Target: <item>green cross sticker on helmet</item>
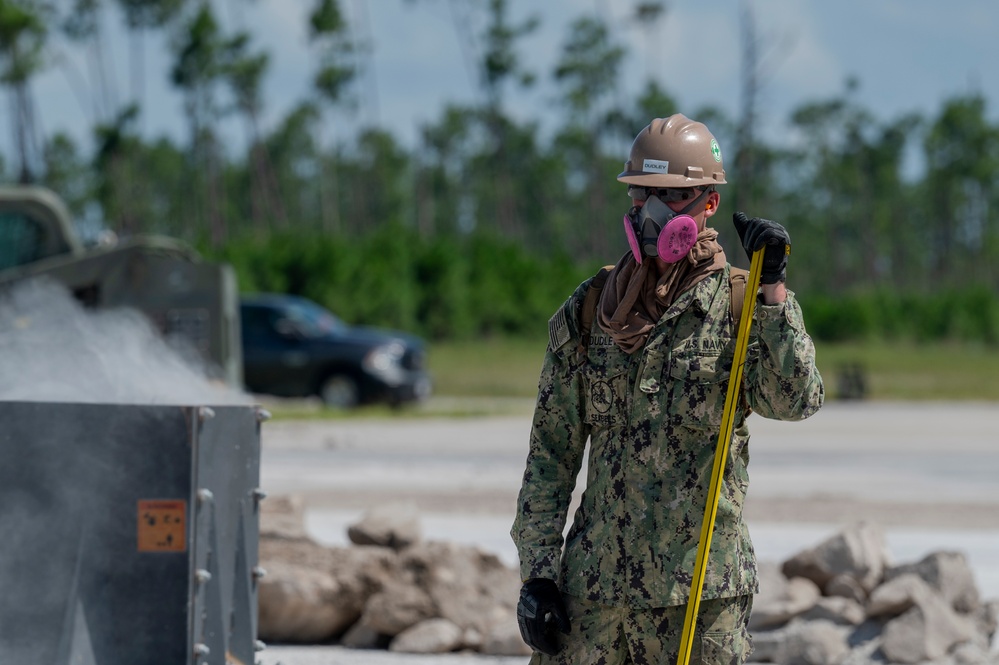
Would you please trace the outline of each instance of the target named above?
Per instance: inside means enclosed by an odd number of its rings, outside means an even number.
[[[710,148],[712,154],[716,162],[721,162],[722,158],[720,147],[716,140],[712,138]]]

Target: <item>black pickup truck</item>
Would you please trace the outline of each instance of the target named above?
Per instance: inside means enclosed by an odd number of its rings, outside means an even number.
[[[301,297],[278,294],[242,296],[240,305],[244,382],[250,392],[290,397],[319,396],[329,407],[345,409],[364,404],[381,403],[397,406],[425,399],[431,393],[431,380],[426,368],[426,344],[419,338],[406,333],[383,329],[349,325],[315,302]]]

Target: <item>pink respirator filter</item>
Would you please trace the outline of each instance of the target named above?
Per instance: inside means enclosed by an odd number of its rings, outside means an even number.
[[[625,214],[623,220],[625,231],[629,246],[637,263],[642,263],[642,253],[629,215]]]
[[[660,233],[657,240],[657,253],[662,260],[667,263],[673,263],[677,262],[686,256],[696,243],[698,234],[696,221],[688,215],[678,215],[669,221]],[[643,259],[642,251],[629,216],[625,215],[623,221],[627,240],[636,262],[641,263]]]
[[[687,215],[679,215],[668,222],[659,236],[657,242],[657,251],[660,258],[667,263],[675,263],[686,257],[697,241],[698,232],[696,220]]]

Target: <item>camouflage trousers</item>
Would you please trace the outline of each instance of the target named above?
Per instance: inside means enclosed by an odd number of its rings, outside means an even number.
[[[678,657],[687,606],[644,609],[605,606],[566,595],[565,600],[571,623],[571,632],[567,635],[555,632],[562,650],[554,657],[535,652],[529,665],[675,665]],[[753,650],[748,628],[753,596],[745,596],[701,601],[690,658],[691,665],[742,665]]]

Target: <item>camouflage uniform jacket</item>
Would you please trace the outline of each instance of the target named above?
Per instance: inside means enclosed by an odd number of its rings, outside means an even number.
[[[585,358],[577,351],[581,303],[589,283],[582,284],[551,320],[551,338],[542,369],[526,467],[512,534],[518,549],[522,578],[555,578],[564,592],[612,606],[663,607],[685,604],[688,598],[738,327],[730,311],[729,266],[682,294],[658,321],[641,352],[626,355],[595,322]],[[814,361],[814,348],[792,292],[782,305],[757,304],[743,379],[744,398],[753,411],[767,418],[798,421],[818,411],[823,401],[823,385]],[[758,587],[755,554],[741,513],[748,485],[749,437],[743,410],[735,421],[704,586],[704,599],[756,593]],[[571,528],[563,542],[563,529],[587,441],[590,448],[585,485]]]

